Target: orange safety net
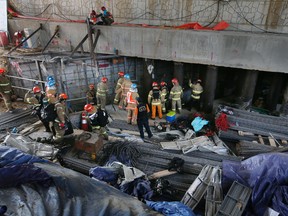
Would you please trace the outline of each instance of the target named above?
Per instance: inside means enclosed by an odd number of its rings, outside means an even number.
[[[224,29],[228,28],[229,24],[227,22],[223,21],[219,22],[218,24],[211,28],[212,27],[204,27],[197,22],[182,24],[184,25],[177,26],[174,28],[181,29],[187,29],[204,30],[218,30],[216,31],[222,30],[226,30]]]

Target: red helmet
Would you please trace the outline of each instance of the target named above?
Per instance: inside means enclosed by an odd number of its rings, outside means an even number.
[[[106,77],[102,77],[101,82],[106,83],[108,80]]]
[[[42,92],[41,91],[41,90],[39,86],[34,86],[36,87],[32,87],[34,88],[32,89],[34,94]]]
[[[89,104],[87,104],[84,106],[84,110],[88,112],[91,112],[93,109],[93,105]]]
[[[118,72],[118,75],[122,77],[124,76],[124,72],[123,71],[119,71],[121,72]]]
[[[157,82],[153,82],[152,85],[152,87],[157,87],[158,85],[158,83]]]
[[[167,83],[163,81],[159,84],[162,86],[167,86]]]
[[[63,99],[61,100],[67,100],[68,98],[68,97],[65,93],[61,93],[59,96],[59,100]]]
[[[173,78],[172,81],[172,83],[176,84],[177,82],[178,84],[178,79],[177,78]]]
[[[94,84],[90,84],[89,87],[90,88],[94,88],[95,87]]]
[[[0,68],[0,74],[4,74],[5,72],[5,68]]]
[[[101,8],[102,11],[106,10],[106,9],[103,5]]]

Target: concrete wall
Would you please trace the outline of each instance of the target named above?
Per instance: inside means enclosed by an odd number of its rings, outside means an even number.
[[[230,25],[229,29],[239,31],[258,31],[262,32],[269,31],[283,33],[288,33],[288,0],[225,0],[221,1],[213,0],[125,0],[100,0],[96,1],[86,0],[48,0],[44,1],[36,0],[9,0],[10,4],[22,14],[40,17],[45,17],[51,19],[60,19],[71,20],[85,19],[94,8],[99,13],[102,5],[106,6],[108,10],[112,12],[117,23],[131,23],[155,25],[163,25],[174,26],[189,22],[198,22],[202,25],[211,24],[211,27],[222,20],[227,21]]]

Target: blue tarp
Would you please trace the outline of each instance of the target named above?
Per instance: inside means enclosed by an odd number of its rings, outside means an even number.
[[[248,212],[247,214],[263,216],[268,206],[280,213],[281,216],[287,216],[288,214],[288,154],[284,153],[269,153],[267,154],[262,154],[252,157],[241,162],[223,161],[223,189],[227,190],[235,180],[244,185],[248,186],[253,190],[250,205],[248,209],[252,209],[253,212]]]

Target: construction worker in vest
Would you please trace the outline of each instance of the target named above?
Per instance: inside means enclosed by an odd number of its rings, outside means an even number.
[[[91,131],[95,132],[101,135],[104,139],[108,140],[108,134],[105,127],[109,122],[108,119],[108,113],[104,110],[98,108],[90,104],[86,104],[84,107],[84,109],[87,113],[87,121],[91,129]]]
[[[66,115],[65,111],[66,101],[68,98],[68,96],[64,93],[63,93],[59,95],[58,100],[55,105],[55,110],[57,114],[57,116],[55,120],[51,123],[50,121],[49,124],[50,128],[53,133],[53,141],[56,143],[60,143],[63,139],[65,132]]]
[[[125,74],[124,76],[124,80],[121,86],[121,98],[119,104],[119,109],[125,109],[126,105],[127,105],[126,102],[127,93],[128,93],[132,84],[132,82],[131,82],[129,74]]]
[[[161,92],[160,90],[157,82],[153,82],[152,85],[152,91],[151,89],[148,95],[148,104],[152,105],[151,106],[152,111],[151,118],[152,119],[154,120],[156,116],[156,108],[160,119],[162,119],[162,109],[161,96]]]
[[[96,90],[94,84],[89,84],[89,89],[86,93],[87,103],[94,105],[98,104],[97,103],[96,94]]]
[[[167,83],[163,81],[160,83],[161,89],[161,96],[162,110],[162,114],[167,112],[167,108],[166,104],[168,100],[167,100],[169,95],[169,91],[167,85]]]
[[[13,111],[11,99],[11,93],[12,89],[10,81],[5,75],[6,69],[4,68],[0,68],[0,94],[2,97],[4,101],[5,105],[7,109],[7,112],[11,112]]]
[[[136,124],[136,120],[137,116],[135,114],[135,110],[137,106],[136,99],[138,97],[139,97],[137,86],[137,84],[133,83],[133,85],[132,83],[129,91],[128,91],[126,99],[127,101],[127,106],[126,108],[128,113],[127,114],[127,123],[130,124]]]
[[[98,83],[97,88],[96,98],[97,100],[97,107],[103,109],[101,110],[105,110],[107,94],[108,90],[107,81],[109,80],[105,77],[102,77],[100,83]]]
[[[118,73],[118,77],[119,77],[117,81],[116,88],[115,86],[115,91],[114,104],[117,105],[119,104],[122,92],[121,85],[123,84],[124,80],[124,73],[125,72],[121,71],[119,72]]]
[[[192,83],[190,79],[189,81],[189,85],[192,90],[191,95],[192,103],[192,107],[196,108],[198,110],[200,107],[200,98],[203,91],[203,88],[201,84],[201,80],[199,79],[195,82],[197,83]]]
[[[32,90],[30,90],[25,94],[24,98],[24,102],[25,102],[34,106],[32,108],[33,110],[32,115],[37,115],[39,119],[43,124],[45,128],[45,132],[51,132],[50,128],[49,127],[49,122],[42,119],[41,114],[41,110],[43,106],[43,101],[45,97],[45,93],[40,90],[42,89],[38,86],[34,86]]]
[[[178,80],[175,78],[173,78],[172,81],[173,86],[170,92],[169,99],[173,100],[171,101],[172,111],[176,112],[176,107],[177,105],[178,112],[181,113],[182,108],[181,99],[183,96],[183,90],[181,86],[179,84]]]
[[[137,117],[137,124],[140,134],[140,136],[143,140],[144,138],[144,127],[147,133],[148,133],[148,137],[151,138],[153,135],[150,129],[149,123],[148,120],[148,113],[150,112],[149,107],[147,104],[143,103],[142,99],[138,97],[137,99],[136,97],[137,102],[137,106],[135,110],[135,114]]]

